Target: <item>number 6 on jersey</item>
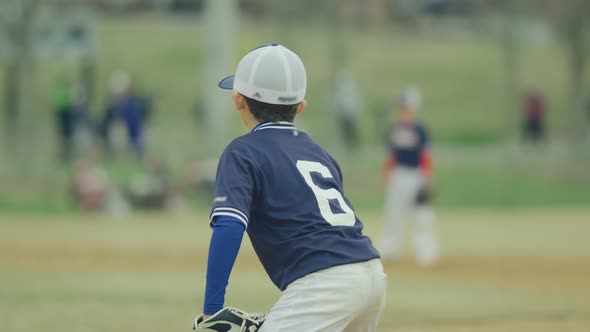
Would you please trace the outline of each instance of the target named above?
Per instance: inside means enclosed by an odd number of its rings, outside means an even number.
[[[307,184],[312,190],[316,198],[321,215],[327,222],[334,226],[354,226],[356,219],[354,212],[351,207],[347,204],[342,195],[336,188],[325,189],[321,188],[314,183],[311,174],[313,172],[319,173],[323,178],[333,178],[333,176],[327,167],[318,162],[299,160],[296,165],[299,171],[304,178]],[[337,200],[344,213],[334,213],[330,206],[330,200]]]

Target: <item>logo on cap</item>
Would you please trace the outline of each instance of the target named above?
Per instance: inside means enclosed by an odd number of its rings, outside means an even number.
[[[278,97],[278,101],[283,102],[295,102],[297,99],[297,97]]]

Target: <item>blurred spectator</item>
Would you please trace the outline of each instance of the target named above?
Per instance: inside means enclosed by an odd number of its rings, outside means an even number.
[[[106,173],[102,168],[92,165],[87,159],[81,159],[75,165],[72,183],[72,189],[75,201],[80,209],[85,212],[95,212],[100,211],[104,208],[108,191],[108,179]]]
[[[189,164],[185,174],[185,181],[189,186],[189,192],[205,193],[213,199],[214,193],[216,172],[218,160],[212,159],[210,160],[194,160]]]
[[[107,156],[112,157],[114,150],[112,140],[112,131],[117,120],[118,114],[118,104],[121,96],[125,91],[129,84],[129,79],[127,74],[123,72],[113,72],[110,77],[109,92],[102,117],[99,126],[99,135],[102,141],[103,147]]]
[[[523,98],[523,141],[533,143],[538,143],[544,140],[546,135],[545,130],[545,118],[546,108],[543,95],[539,91],[531,90]]]
[[[343,139],[347,147],[354,148],[358,146],[359,140],[357,125],[358,118],[362,110],[360,93],[351,72],[345,69],[340,69],[336,74],[336,80],[334,84],[334,91],[331,110],[336,114],[341,131]]]
[[[74,94],[72,84],[67,80],[60,80],[55,86],[52,97],[53,106],[60,142],[60,158],[65,161],[71,160],[75,122],[74,107]]]
[[[132,85],[129,75],[124,72],[116,72],[111,75],[111,80],[110,87],[111,93],[104,112],[100,127],[100,134],[107,154],[112,154],[113,148],[111,140],[112,130],[118,119],[122,120],[127,131],[128,140],[131,147],[136,156],[141,159],[144,153],[144,127],[152,107],[152,98],[147,92],[143,93]]]
[[[137,174],[133,178],[129,187],[126,191],[126,195],[134,208],[152,210],[172,210],[176,211],[183,207],[179,196],[174,188],[170,174],[165,164],[159,159],[152,159],[146,164],[145,171]]]
[[[141,159],[143,157],[144,149],[144,134],[145,112],[144,105],[139,97],[134,92],[131,87],[120,100],[118,106],[120,114],[126,126],[129,142],[132,149],[136,156]]]

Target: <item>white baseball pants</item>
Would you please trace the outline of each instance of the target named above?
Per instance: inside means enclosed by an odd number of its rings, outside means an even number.
[[[435,231],[435,217],[432,207],[428,204],[416,205],[416,197],[424,183],[424,179],[419,169],[396,167],[388,179],[385,196],[385,226],[379,244],[379,249],[383,260],[395,259],[399,256],[405,223],[410,213],[415,211],[416,222],[414,231],[414,243],[417,262],[422,265],[430,265],[435,263],[440,255],[438,240]]]
[[[333,267],[310,274],[299,279],[290,284],[270,311],[259,332],[375,332],[386,301],[386,276],[379,258],[370,261]]]

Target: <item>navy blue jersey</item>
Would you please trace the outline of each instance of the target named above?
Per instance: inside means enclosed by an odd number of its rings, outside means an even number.
[[[215,217],[224,215],[236,218],[245,224],[252,244],[264,268],[275,285],[283,290],[292,282],[310,273],[334,266],[371,260],[380,256],[372,245],[370,239],[362,234],[363,224],[356,216],[350,203],[344,196],[341,170],[335,160],[307,135],[288,122],[260,124],[250,133],[235,139],[224,151],[218,167],[214,204],[211,214],[211,223],[215,224]]]
[[[420,155],[428,148],[429,140],[427,132],[425,128],[419,124],[410,125],[398,124],[392,128],[389,134],[388,139],[389,148],[396,161],[396,165],[412,168],[418,168],[420,165]]]

